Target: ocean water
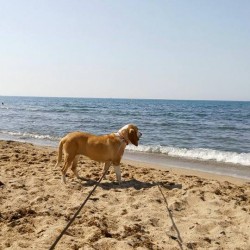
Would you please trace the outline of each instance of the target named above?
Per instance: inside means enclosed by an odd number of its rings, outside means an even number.
[[[61,98],[15,97],[0,96],[0,139],[8,139],[31,142],[44,145],[57,146],[59,140],[68,132],[78,130],[98,134],[104,134],[117,131],[126,124],[135,123],[143,134],[138,147],[128,146],[128,151],[132,152],[151,153],[162,158],[173,157],[180,159],[187,159],[196,161],[226,163],[250,167],[250,102],[212,101],[147,100],[127,99]]]

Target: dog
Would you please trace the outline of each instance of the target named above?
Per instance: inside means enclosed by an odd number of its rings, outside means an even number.
[[[62,160],[62,156],[64,152],[64,165],[62,169],[62,179],[63,183],[66,183],[66,173],[70,166],[72,170],[76,177],[80,179],[77,170],[77,164],[79,156],[82,155],[86,156],[92,160],[99,162],[104,163],[103,174],[106,172],[111,165],[114,165],[117,181],[120,185],[121,181],[121,176],[120,163],[126,147],[130,143],[138,147],[139,140],[142,135],[137,126],[132,124],[128,124],[121,128],[118,132],[104,135],[96,135],[84,132],[72,132],[63,137],[59,143],[58,156],[57,162],[55,167],[59,166]]]

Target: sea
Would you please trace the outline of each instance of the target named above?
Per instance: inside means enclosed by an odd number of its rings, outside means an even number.
[[[138,126],[143,135],[140,140],[140,145],[137,147],[130,145],[126,148],[125,158],[146,162],[150,164],[156,163],[162,166],[169,166],[193,169],[225,175],[234,176],[250,180],[250,102],[236,101],[212,101],[131,99],[77,98],[29,97],[22,97],[0,96],[0,139],[7,140],[14,140],[48,146],[56,147],[60,139],[70,131],[85,131],[96,134],[105,134],[117,131],[126,124],[132,123]]]

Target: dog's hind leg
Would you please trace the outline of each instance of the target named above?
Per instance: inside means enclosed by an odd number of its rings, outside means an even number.
[[[66,155],[65,158],[64,167],[63,165],[62,172],[62,179],[63,183],[66,183],[66,173],[68,169],[72,164],[74,159],[75,158],[69,155]]]
[[[106,171],[106,174],[111,164],[111,162],[105,162],[104,164],[103,171],[103,175]],[[105,174],[103,178],[104,179],[106,179]]]
[[[72,168],[71,168],[75,176],[79,179],[80,179],[80,178],[77,171],[77,164],[79,157],[78,155],[77,155],[74,160],[72,166]]]
[[[55,167],[57,168],[60,164],[62,160],[63,148],[64,140],[61,140],[59,144],[58,153],[58,157]]]

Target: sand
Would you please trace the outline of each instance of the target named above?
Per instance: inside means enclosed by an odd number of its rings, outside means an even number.
[[[180,170],[176,171],[170,168],[166,170],[155,168],[132,162],[125,161],[122,165],[122,174],[123,182],[120,186],[115,183],[115,175],[112,168],[106,179],[100,185],[54,249],[124,249],[236,249],[250,249],[250,183],[242,180],[235,180],[213,176]],[[60,170],[54,167],[56,160],[56,150],[52,148],[36,146],[26,143],[7,141],[0,141],[0,249],[49,249],[52,244],[96,183],[101,174],[102,166],[85,158],[80,158],[79,174],[86,180],[77,180],[70,171],[67,177],[67,185],[62,184]]]

